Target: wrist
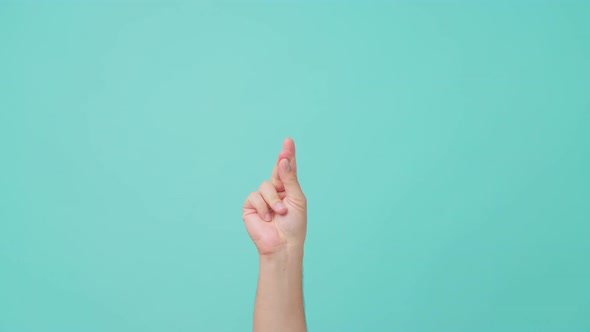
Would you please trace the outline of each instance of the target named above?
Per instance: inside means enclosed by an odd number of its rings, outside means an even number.
[[[266,264],[279,263],[286,266],[295,265],[302,265],[304,251],[303,244],[297,245],[285,245],[278,248],[274,251],[272,253],[262,254],[259,255],[259,259],[261,264]]]

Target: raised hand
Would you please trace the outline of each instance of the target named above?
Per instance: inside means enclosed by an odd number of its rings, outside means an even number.
[[[257,248],[260,255],[269,255],[289,247],[303,247],[306,234],[307,212],[307,202],[298,181],[294,141],[290,138],[286,138],[283,143],[283,147],[274,166],[270,179],[262,183],[259,188],[248,196],[243,205],[243,218],[247,231]]]

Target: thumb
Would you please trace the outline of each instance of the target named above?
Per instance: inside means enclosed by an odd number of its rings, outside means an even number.
[[[292,161],[286,158],[282,158],[279,163],[279,175],[280,179],[284,186],[287,197],[294,199],[303,199],[304,196],[299,183],[297,177],[296,173],[292,164]]]

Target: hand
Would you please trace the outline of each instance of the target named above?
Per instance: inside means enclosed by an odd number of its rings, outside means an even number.
[[[270,255],[283,249],[292,247],[302,249],[306,234],[307,210],[307,202],[298,182],[294,143],[292,139],[286,138],[283,143],[283,147],[274,166],[270,180],[263,182],[257,191],[252,192],[247,198],[243,206],[243,218],[247,231],[257,248],[260,255]]]

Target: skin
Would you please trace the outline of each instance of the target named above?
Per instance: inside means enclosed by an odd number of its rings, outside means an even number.
[[[243,206],[243,219],[248,233],[257,248],[259,256],[259,276],[255,302],[253,328],[253,332],[306,332],[306,325],[303,305],[302,274],[303,251],[307,225],[307,200],[301,189],[297,176],[297,168],[294,141],[290,138],[286,138],[273,169],[269,180],[262,183],[257,191],[252,192],[246,199]]]

